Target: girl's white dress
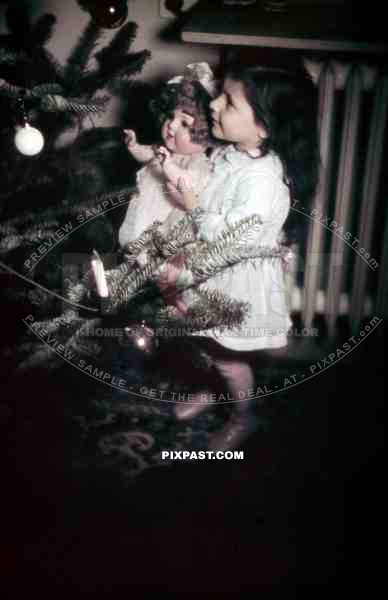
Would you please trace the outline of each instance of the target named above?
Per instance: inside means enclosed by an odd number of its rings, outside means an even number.
[[[130,200],[125,218],[119,229],[119,243],[122,247],[136,239],[155,221],[164,222],[169,216],[169,224],[172,225],[184,215],[184,211],[176,205],[165,189],[166,179],[158,159],[153,159],[137,172],[137,190]],[[195,192],[200,193],[207,184],[210,171],[210,161],[204,152],[191,155],[183,155],[173,154],[171,160],[188,173]]]
[[[283,168],[280,160],[276,154],[272,152],[263,157],[254,157],[246,152],[239,151],[232,144],[214,151],[212,158],[212,173],[207,186],[200,195],[200,211],[194,211],[198,232],[198,238],[212,242],[229,225],[233,225],[245,217],[256,214],[262,218],[263,224],[253,240],[255,244],[273,248],[278,247],[284,223],[290,210],[290,197],[289,190],[283,179]],[[287,329],[291,324],[289,313],[290,297],[285,289],[283,264],[281,258],[269,259],[257,259],[236,265],[211,278],[201,285],[212,289],[216,289],[228,294],[235,299],[250,303],[251,309],[242,327],[237,330],[224,330],[214,329],[198,332],[194,335],[208,335],[227,348],[240,351],[287,346]],[[190,304],[191,293],[187,290],[181,294],[187,305]]]

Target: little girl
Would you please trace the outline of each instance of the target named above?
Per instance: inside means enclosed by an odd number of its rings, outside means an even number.
[[[180,195],[181,206],[191,213],[196,224],[199,239],[213,241],[229,226],[251,215],[259,215],[262,224],[250,244],[270,248],[275,247],[282,235],[282,230],[290,211],[292,200],[296,200],[303,206],[312,199],[317,180],[318,164],[318,152],[316,118],[316,92],[313,82],[302,66],[266,65],[255,66],[229,65],[220,95],[210,103],[212,118],[212,132],[215,137],[230,144],[215,150],[212,159],[212,177],[200,195],[186,192]],[[275,257],[240,263],[207,280],[205,287],[228,293],[232,299],[250,302],[250,312],[242,327],[234,331],[212,329],[200,332],[197,343],[204,344],[213,357],[215,366],[225,385],[225,391],[236,400],[234,414],[223,430],[212,441],[211,448],[225,450],[237,446],[248,433],[252,422],[248,398],[254,395],[254,377],[251,364],[260,356],[259,351],[268,348],[280,348],[287,344],[286,331],[290,325],[289,310],[283,283],[283,262]],[[191,419],[209,407],[208,398],[209,390],[205,389],[194,396],[193,402],[176,404],[175,413],[179,420]],[[184,291],[181,297],[189,303],[189,297]],[[176,279],[171,271],[171,280]]]
[[[128,150],[137,161],[146,165],[137,173],[137,193],[131,198],[125,218],[119,230],[119,243],[122,248],[140,236],[154,221],[163,222],[169,217],[165,227],[170,226],[183,215],[183,208],[177,203],[175,191],[180,185],[200,193],[207,183],[209,172],[209,162],[206,151],[211,145],[209,102],[214,94],[215,86],[212,71],[207,63],[194,63],[186,67],[183,76],[176,77],[169,81],[158,99],[150,105],[161,127],[161,137],[165,146],[159,147],[141,145],[137,143],[135,131],[125,130]],[[142,264],[146,263],[146,256],[139,255],[136,260]]]

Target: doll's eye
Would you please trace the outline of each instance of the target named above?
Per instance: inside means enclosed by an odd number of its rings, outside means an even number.
[[[183,128],[188,130],[191,131],[193,127],[193,123],[191,122],[192,121],[182,120],[182,126]]]

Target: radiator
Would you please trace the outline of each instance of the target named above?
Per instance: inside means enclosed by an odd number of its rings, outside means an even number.
[[[366,317],[388,318],[388,211],[386,174],[387,170],[387,128],[388,76],[383,67],[353,62],[348,64],[330,60],[325,62],[305,61],[319,89],[319,111],[318,120],[321,162],[320,169],[320,182],[312,205],[300,217],[309,219],[306,247],[294,246],[294,259],[286,276],[286,283],[290,298],[291,311],[300,314],[303,327],[312,328],[317,314],[324,318],[328,337],[336,336],[339,317],[346,315],[350,329],[356,333]]]

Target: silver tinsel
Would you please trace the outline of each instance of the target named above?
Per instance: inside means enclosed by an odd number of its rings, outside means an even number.
[[[237,264],[259,259],[287,260],[290,250],[281,242],[274,248],[255,246],[252,241],[252,236],[261,226],[260,217],[255,215],[241,221],[224,232],[212,243],[196,240],[194,217],[188,213],[171,229],[167,240],[158,231],[159,224],[155,223],[136,240],[126,247],[126,263],[106,272],[110,298],[104,298],[104,314],[123,311],[129,323],[127,334],[139,348],[152,353],[157,343],[156,336],[143,335],[146,331],[163,326],[184,328],[188,332],[202,331],[210,328],[229,329],[239,327],[244,320],[250,308],[249,304],[235,300],[220,291],[206,288],[204,282],[211,277]],[[100,341],[91,339],[91,333],[95,327],[100,326],[102,317],[81,316],[77,305],[89,304],[91,271],[80,281],[69,284],[65,292],[66,299],[73,303],[75,307],[67,307],[61,316],[35,323],[33,328],[36,333],[43,330],[57,338],[66,348],[84,356],[98,356],[101,349]],[[157,282],[169,256],[175,253],[187,255],[182,284],[179,280],[179,290],[190,294],[192,300],[185,316],[167,306],[161,294],[157,293],[149,303],[151,310],[145,317],[135,317],[136,310],[144,306],[144,292]],[[19,367],[22,371],[27,368],[61,360],[41,339],[35,352],[31,348]],[[137,255],[145,251],[149,254],[150,262],[143,267],[133,265]]]
[[[87,113],[98,113],[105,110],[105,105],[108,101],[108,97],[103,97],[95,98],[92,103],[85,104],[74,99],[73,100],[69,100],[58,94],[46,94],[41,100],[41,109],[50,112],[71,112],[84,114]]]
[[[76,98],[67,99],[62,95],[64,91],[62,86],[58,84],[51,84],[49,83],[37,85],[30,89],[9,83],[4,79],[0,78],[0,96],[16,99],[22,97],[25,99],[40,99],[40,108],[47,112],[69,112],[85,114],[88,113],[98,113],[105,110],[105,106],[109,99],[109,96],[101,96],[94,98],[92,102],[85,103]]]
[[[174,254],[182,254],[186,256],[185,266],[179,279],[179,290],[192,289],[193,298],[188,313],[184,318],[184,324],[190,322],[193,330],[214,327],[232,327],[241,324],[250,308],[247,304],[235,301],[225,294],[199,286],[218,273],[239,263],[262,259],[285,259],[290,249],[280,243],[275,247],[257,246],[252,241],[254,235],[262,226],[261,218],[256,214],[246,218],[226,230],[213,242],[204,242],[196,239],[196,227],[192,214],[186,214],[169,232],[168,239],[163,237],[158,229],[159,224],[155,223],[136,240],[126,247],[130,259],[116,268],[105,272],[110,296],[106,308],[108,312],[115,312],[125,308],[151,284],[156,284],[166,264],[166,258]],[[153,325],[157,326],[167,320],[171,323],[182,322],[182,316],[173,315],[165,305],[160,305],[160,297],[155,303],[152,319]],[[149,259],[145,267],[134,266],[134,260],[139,253],[147,250]]]

